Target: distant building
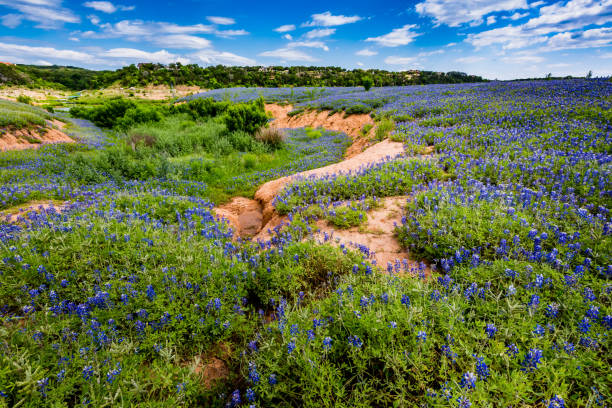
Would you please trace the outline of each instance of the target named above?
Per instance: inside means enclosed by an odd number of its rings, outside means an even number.
[[[12,66],[16,64],[14,64],[9,62],[4,62],[0,61],[0,64]]]

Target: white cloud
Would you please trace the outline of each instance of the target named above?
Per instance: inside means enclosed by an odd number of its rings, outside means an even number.
[[[215,30],[214,33],[216,36],[224,38],[230,38],[230,37],[247,35],[250,33],[245,30],[241,29],[237,30]]]
[[[517,12],[509,16],[503,17],[501,18],[505,19],[509,19],[515,21],[525,17],[529,16],[529,14],[528,12],[522,13]]]
[[[602,47],[612,45],[612,27],[606,27],[604,28],[591,29],[583,32],[575,33],[566,32],[557,34],[550,38],[547,48],[549,50],[557,50],[568,49],[587,48]]]
[[[273,30],[280,33],[282,33],[292,31],[296,29],[296,26],[292,24],[288,24],[286,25],[282,25],[279,27]]]
[[[7,14],[1,17],[2,22],[2,26],[3,25],[9,28],[15,28],[20,25],[23,18],[23,16],[22,15],[14,14]]]
[[[239,65],[255,65],[256,61],[252,59],[245,57],[240,56],[229,52],[222,52],[214,50],[204,50],[193,54],[189,56],[194,58],[205,64]]]
[[[94,57],[90,54],[78,51],[57,49],[52,47],[29,46],[16,44],[4,43],[0,42],[0,52],[12,55],[13,57],[29,59],[34,58],[37,60],[41,58],[45,58],[66,61],[73,61],[82,63],[94,61]]]
[[[441,54],[443,54],[445,51],[441,49],[432,51],[425,52],[421,52],[416,56],[421,57],[426,57]]]
[[[413,57],[388,56],[390,57],[385,58],[384,62],[387,64],[392,65],[408,65],[413,64],[415,63],[417,59]]]
[[[235,20],[233,18],[214,16],[209,16],[205,18],[213,24],[222,25],[231,25],[235,24]]]
[[[330,11],[325,11],[327,12],[312,15],[312,20],[301,25],[304,27],[313,26],[322,26],[327,27],[338,26],[353,23],[359,21],[363,19],[362,17],[356,15],[352,16],[336,15],[332,15]]]
[[[366,48],[356,52],[355,55],[364,56],[373,56],[378,54],[378,52],[373,50],[368,49],[370,48]]]
[[[108,1],[89,1],[84,3],[83,2],[83,6],[97,10],[105,13],[112,14],[118,10],[127,11],[133,10],[136,6],[125,6],[121,5],[117,6],[112,3]]]
[[[283,38],[290,41],[294,38],[289,34],[285,34],[284,36],[283,34]]]
[[[176,35],[171,35],[155,37],[155,42],[159,45],[171,48],[178,49],[183,49],[187,48],[194,49],[199,49],[208,48],[211,46],[211,42],[207,39],[191,35],[181,34],[174,34]]]
[[[521,25],[503,27],[474,34],[468,34],[466,41],[478,48],[493,45],[499,45],[504,49],[518,49],[546,43],[553,49],[598,47],[610,44],[605,35],[597,31],[588,30],[584,32],[573,32],[590,25],[601,25],[612,22],[612,0],[570,0],[565,3],[556,3],[550,6],[540,7],[539,16],[531,19]]]
[[[95,15],[89,15],[87,17],[93,25],[99,25],[101,21],[99,17]]]
[[[421,34],[414,32],[410,29],[418,27],[414,24],[410,24],[408,25],[404,25],[403,27],[394,29],[389,33],[378,37],[374,37],[368,38],[364,41],[375,42],[381,46],[390,47],[395,47],[408,44],[413,41],[415,37]]]
[[[287,44],[287,47],[292,48],[298,47],[317,48],[323,49],[325,51],[329,51],[329,49],[326,44],[321,41],[294,41],[296,42],[291,42]]]
[[[315,58],[305,53],[294,48],[281,48],[276,50],[266,51],[259,54],[260,56],[269,57],[273,57],[278,58],[282,61],[300,61],[313,62],[317,60]]]
[[[114,48],[101,53],[100,56],[110,58],[120,58],[134,60],[141,62],[155,62],[165,64],[167,64],[179,61],[185,61],[187,60],[165,50],[155,51],[157,52],[151,52],[130,48]]]
[[[539,34],[543,34],[578,29],[590,25],[602,25],[612,21],[612,0],[571,0],[564,4],[559,3],[539,8],[540,16],[529,20],[524,26],[527,29],[531,29]]]
[[[469,64],[477,63],[478,62],[485,61],[485,59],[484,57],[474,56],[469,56],[467,57],[463,57],[455,59],[455,62]]]
[[[473,25],[479,25],[483,23],[484,16],[493,12],[508,11],[512,11],[518,9],[527,9],[528,6],[525,0],[500,0],[496,1],[486,0],[426,0],[415,5],[416,12],[424,16],[428,16],[433,18],[436,25],[444,24],[452,27],[456,27],[469,22]]]
[[[361,62],[357,62],[357,65],[361,67],[365,65]]]
[[[496,17],[494,16],[488,16],[486,22],[487,25],[491,25],[495,23],[496,21]]]
[[[506,56],[500,59],[507,63],[523,64],[527,64],[540,63],[546,60],[545,58],[535,55],[512,55],[510,56]]]
[[[61,6],[61,0],[0,0],[0,6],[4,6],[20,12],[20,15],[14,14],[8,14],[2,17],[2,23],[11,28],[15,28],[24,20],[31,21],[37,23],[36,27],[44,29],[55,29],[62,26],[65,23],[76,23],[80,22],[80,17],[76,15],[71,11]]]
[[[92,8],[98,11],[109,13],[115,13],[113,12],[117,11],[117,7],[110,2],[106,1],[89,1],[82,4],[86,7]]]
[[[329,28],[325,29],[315,29],[308,32],[303,36],[308,39],[309,39],[326,37],[334,34],[336,30],[335,28]]]

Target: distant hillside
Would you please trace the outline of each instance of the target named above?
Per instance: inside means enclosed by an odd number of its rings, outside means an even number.
[[[211,89],[241,86],[279,87],[284,86],[360,86],[366,77],[372,78],[372,86],[392,86],[422,84],[443,83],[479,82],[486,81],[481,77],[458,72],[438,72],[413,70],[397,72],[373,69],[367,70],[348,70],[337,67],[307,67],[303,66],[291,67],[276,66],[272,67],[237,67],[217,66],[201,67],[195,64],[183,65],[179,63],[167,65],[149,63],[135,64],[113,71],[97,71],[68,66],[0,65],[0,85],[20,85],[36,87],[48,87],[63,88],[72,90],[95,89],[116,84],[126,87],[153,85],[195,85]]]

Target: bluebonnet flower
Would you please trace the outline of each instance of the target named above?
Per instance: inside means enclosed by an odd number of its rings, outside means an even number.
[[[349,345],[353,345],[352,346],[357,348],[361,348],[363,344],[363,342],[359,337],[355,335],[352,335],[348,337],[348,339]]]
[[[410,299],[408,295],[407,294],[403,294],[401,298],[401,304],[406,305],[404,306],[409,307],[410,305]]]
[[[599,307],[595,306],[596,305],[591,305],[589,309],[587,310],[586,315],[591,319],[596,320],[599,316]]]
[[[42,379],[37,381],[37,383],[38,389],[42,397],[45,398],[47,397],[47,389],[49,381],[49,379],[50,378],[46,377]]]
[[[585,317],[579,322],[578,327],[580,332],[583,333],[588,333],[590,329],[591,325],[590,319],[587,317]]]
[[[427,338],[427,336],[426,332],[422,331],[420,331],[417,333],[417,337],[421,342],[425,343]]]
[[[146,294],[149,300],[152,301],[155,299],[156,295],[155,291],[152,285],[148,285],[146,289]]]
[[[485,330],[489,338],[494,338],[495,335],[497,331],[497,327],[493,324],[492,323],[488,323],[486,326]]]
[[[460,386],[463,388],[471,389],[475,388],[477,379],[477,377],[474,373],[470,372],[467,372],[462,375],[462,378],[460,382]]]
[[[558,316],[559,309],[559,305],[558,304],[553,302],[554,303],[549,304],[546,309],[545,312],[546,317],[555,318]]]
[[[117,376],[121,374],[122,371],[119,363],[117,363],[115,369],[111,370],[107,373],[107,382],[112,385]]]
[[[277,381],[276,374],[270,374],[269,378],[268,379],[268,383],[271,385],[276,385],[277,383]]]
[[[389,327],[394,329],[395,328],[397,327],[397,323],[394,321],[390,321],[389,323]]]
[[[542,336],[545,334],[545,330],[540,324],[536,324],[536,326],[533,331],[533,334],[537,336]]]
[[[459,397],[457,400],[458,406],[456,407],[461,408],[469,408],[471,407],[471,403],[469,399],[466,397]]]
[[[537,294],[532,294],[528,303],[528,307],[536,310],[540,302],[540,298]]]
[[[246,396],[248,401],[252,402],[255,401],[256,397],[255,392],[250,388],[249,387],[246,391]]]
[[[88,380],[93,376],[93,368],[90,364],[89,366],[85,366],[82,371],[83,379],[87,381]]]
[[[484,357],[477,357],[476,368],[476,369],[479,379],[486,381],[487,379],[490,375],[489,367],[487,365],[484,361]]]
[[[295,342],[294,341],[290,341],[287,346],[288,354],[290,354],[295,350],[296,346]]]
[[[548,402],[547,408],[565,408],[565,403],[564,399],[557,395],[554,395]]]
[[[259,383],[260,379],[260,377],[257,371],[256,364],[253,362],[249,362],[249,378],[251,382],[255,384]]]
[[[538,368],[538,364],[541,364],[541,359],[543,355],[542,350],[535,348],[531,348],[525,356],[524,360],[522,363],[523,371],[532,371]]]
[[[325,337],[323,341],[323,349],[326,350],[327,350],[331,349],[331,345],[332,341],[331,337]]]

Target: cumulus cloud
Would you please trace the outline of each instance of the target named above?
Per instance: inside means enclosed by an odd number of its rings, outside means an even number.
[[[390,47],[395,47],[409,44],[413,41],[415,37],[419,36],[420,34],[410,30],[418,26],[414,24],[409,24],[399,28],[393,29],[390,33],[377,37],[368,38],[364,41],[375,42],[381,46]]]
[[[44,58],[63,61],[84,62],[94,62],[95,58],[90,54],[83,52],[71,50],[59,49],[51,47],[29,46],[17,44],[6,43],[0,42],[0,53],[6,53],[14,58],[28,60],[33,58],[37,59]]]
[[[259,54],[259,56],[268,57],[272,57],[280,59],[282,61],[299,61],[312,62],[317,61],[317,59],[301,51],[294,48],[287,47],[274,50],[266,51]]]
[[[296,29],[296,26],[292,24],[285,24],[287,25],[282,25],[273,30],[280,33],[282,33],[292,31]]]
[[[90,1],[83,3],[83,6],[97,10],[105,13],[112,14],[118,10],[127,11],[132,10],[136,7],[132,6],[116,6],[112,3],[108,1]]]
[[[355,55],[364,56],[368,57],[369,56],[373,56],[378,54],[378,52],[373,50],[368,49],[370,48],[366,48],[356,52]]]
[[[234,54],[229,52],[218,51],[214,50],[203,50],[193,54],[189,57],[194,58],[200,62],[206,64],[238,65],[255,65],[256,61],[252,59]]]
[[[468,57],[463,57],[455,59],[455,62],[469,64],[471,64],[484,61],[487,60],[483,57],[477,56],[466,56]]]
[[[0,5],[17,11],[21,14],[10,13],[2,17],[2,24],[10,28],[15,28],[24,20],[31,21],[37,23],[36,27],[44,29],[55,29],[62,26],[65,23],[80,23],[80,17],[76,15],[70,10],[62,7],[61,0],[0,0]]]
[[[478,33],[469,34],[466,41],[478,48],[493,45],[498,45],[505,49],[517,49],[547,43],[547,47],[553,49],[599,47],[608,45],[609,41],[606,36],[607,28],[599,29],[591,29],[583,32],[579,30],[592,25],[602,25],[612,22],[612,0],[571,0],[565,3],[557,3],[539,8],[539,16],[530,19],[525,23],[521,25],[503,27]]]
[[[327,45],[321,41],[294,41],[296,42],[291,42],[287,44],[287,47],[292,48],[298,47],[317,48],[323,49],[325,51],[329,51],[329,49]]]
[[[414,57],[390,56],[388,57],[383,61],[387,64],[392,65],[408,65],[413,64],[418,60]]]
[[[326,37],[334,34],[336,30],[335,28],[329,28],[325,29],[315,29],[308,32],[303,36],[308,39],[309,39]]]
[[[235,20],[233,18],[214,16],[209,16],[205,18],[213,24],[222,25],[231,25],[235,24]]]
[[[325,11],[327,12],[312,15],[312,20],[301,25],[304,27],[313,26],[320,26],[327,27],[338,26],[353,23],[359,21],[363,19],[362,17],[356,15],[352,16],[336,15],[332,15],[330,11]]]
[[[500,0],[496,1],[486,0],[426,0],[415,5],[415,9],[420,15],[431,17],[436,25],[447,25],[451,27],[457,27],[463,24],[469,23],[474,26],[484,23],[483,17],[493,12],[512,11],[519,9],[527,9],[528,7],[526,0]]]
[[[183,34],[176,34],[174,35],[160,36],[155,38],[155,43],[159,45],[171,48],[180,49],[202,49],[211,47],[211,42],[204,38],[196,36]]]

